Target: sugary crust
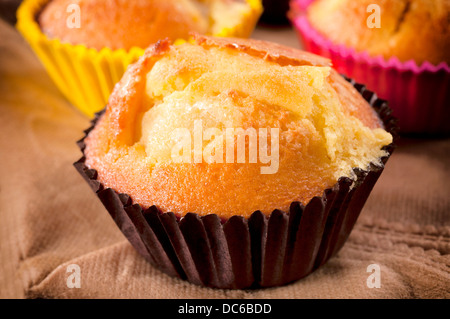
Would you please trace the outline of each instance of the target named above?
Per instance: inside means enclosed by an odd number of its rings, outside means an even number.
[[[145,207],[156,205],[163,211],[172,211],[181,215],[191,211],[203,215],[213,212],[224,218],[236,215],[248,216],[257,209],[268,214],[276,208],[286,211],[292,201],[308,202],[312,197],[321,195],[324,189],[333,185],[337,181],[330,177],[330,168],[322,164],[327,155],[322,153],[321,142],[314,138],[309,137],[308,132],[296,129],[281,136],[280,147],[280,169],[276,175],[261,175],[259,165],[230,163],[224,164],[190,163],[178,164],[170,162],[157,164],[146,161],[146,148],[138,142],[135,128],[140,125],[138,116],[144,112],[145,77],[156,61],[172,50],[169,40],[164,40],[151,47],[137,63],[131,66],[113,92],[105,112],[85,141],[86,145],[86,164],[98,171],[99,179],[103,184],[116,190],[131,195],[134,201]],[[255,41],[244,41],[236,39],[220,39],[195,35],[195,42],[207,49],[214,47],[235,50],[263,59],[283,65],[304,65],[329,66],[329,61],[320,57],[272,44]],[[370,128],[381,128],[382,124],[376,114],[367,103],[345,80],[332,70],[328,80],[337,93],[347,116],[354,116]],[[276,125],[283,127],[293,115],[286,111],[279,111],[275,117]],[[262,112],[269,113],[273,110],[261,107]],[[290,139],[302,143],[289,143]],[[241,98],[232,94],[230,98]],[[250,124],[252,114],[248,113]]]
[[[196,42],[205,48],[212,47],[230,48],[263,59],[267,61],[274,62],[282,66],[290,65],[293,66],[307,65],[314,66],[332,66],[331,61],[327,58],[275,43],[252,39],[228,38],[221,38],[198,35],[194,35]],[[333,69],[331,70],[329,81],[337,92],[342,103],[346,107],[345,112],[360,119],[365,125],[371,128],[380,127],[381,123],[376,114],[368,105],[367,103],[350,84]]]
[[[228,48],[239,51],[244,52],[248,54],[283,66],[288,65],[296,66],[300,65],[323,66],[331,66],[331,62],[329,59],[303,51],[297,50],[293,48],[277,44],[278,43],[270,43],[254,39],[248,39],[234,38],[231,42],[229,38],[221,38],[204,36],[196,34],[193,34],[195,41],[200,45],[206,48],[213,47]]]
[[[351,0],[316,0],[308,9],[308,18],[313,27],[333,42],[355,48],[358,52],[367,50],[370,55],[375,56],[382,55],[386,60],[394,56],[401,61],[413,60],[419,65],[426,61],[436,65],[442,62],[450,63],[450,0],[380,0],[376,1],[368,0],[355,1]],[[374,11],[369,5],[379,5],[380,11],[380,28],[369,28],[367,22]]]

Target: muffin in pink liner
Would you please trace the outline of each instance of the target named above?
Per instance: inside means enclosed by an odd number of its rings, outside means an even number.
[[[365,85],[383,99],[388,100],[393,111],[398,120],[401,133],[406,134],[450,134],[450,68],[447,62],[442,62],[436,65],[426,61],[418,65],[414,60],[402,61],[397,57],[393,56],[387,59],[383,55],[371,56],[367,51],[357,51],[355,48],[333,42],[313,27],[307,16],[308,8],[315,0],[291,0],[290,19],[297,32],[305,50],[330,58],[335,69],[339,72]]]

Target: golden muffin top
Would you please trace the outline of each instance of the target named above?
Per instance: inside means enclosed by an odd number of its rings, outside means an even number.
[[[442,62],[450,63],[450,0],[361,0],[357,1],[349,0],[316,0],[309,6],[307,14],[309,20],[313,27],[334,43],[346,45],[360,51],[367,51],[372,56],[380,55],[387,59],[395,55],[400,61],[414,60],[419,65],[426,61],[436,65]],[[376,14],[376,9],[372,9],[374,4],[379,6],[379,29],[370,23],[376,21],[371,19],[377,17],[370,14]],[[369,25],[373,27],[369,28],[367,21],[369,19]]]
[[[105,47],[128,50],[134,46],[144,48],[160,39],[168,37],[173,40],[180,39],[187,39],[190,31],[205,34],[216,34],[225,28],[232,28],[242,23],[244,13],[250,10],[249,2],[242,0],[94,0],[51,0],[44,8],[38,18],[42,31],[49,37],[73,44],[82,44],[99,50]],[[76,19],[74,15],[79,13],[79,27],[75,26]],[[75,4],[80,9],[74,9]]]
[[[196,36],[194,43],[171,45],[167,40],[150,47],[139,61],[129,67],[121,81],[116,85],[105,111],[85,140],[86,165],[98,171],[98,181],[118,192],[129,194],[134,202],[146,207],[155,205],[163,211],[170,211],[181,216],[189,212],[204,215],[214,213],[223,218],[239,215],[248,217],[257,209],[268,215],[275,209],[287,211],[292,201],[299,201],[305,204],[314,196],[321,196],[325,189],[333,186],[341,176],[352,177],[352,167],[367,169],[370,163],[380,163],[380,158],[387,154],[381,149],[392,142],[392,136],[384,130],[375,112],[350,84],[332,69],[328,60],[305,52],[263,41]]]

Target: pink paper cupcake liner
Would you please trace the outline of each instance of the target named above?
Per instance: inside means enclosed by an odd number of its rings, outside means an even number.
[[[379,97],[388,101],[390,106],[393,110],[393,114],[399,121],[400,132],[404,134],[433,134],[446,135],[450,133],[450,66],[444,62],[437,65],[426,62],[419,66],[413,60],[402,62],[395,57],[386,60],[382,56],[372,57],[366,52],[357,52],[351,48],[333,43],[311,26],[305,13],[308,7],[314,0],[292,0],[291,5],[290,18],[293,26],[297,32],[305,50],[331,59],[333,66],[336,70],[360,83],[364,83],[369,89],[377,93]]]

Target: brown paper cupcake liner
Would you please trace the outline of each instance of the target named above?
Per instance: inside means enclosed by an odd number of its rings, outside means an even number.
[[[293,202],[288,212],[275,210],[268,216],[259,211],[254,212],[248,219],[240,216],[234,216],[227,220],[221,220],[215,213],[205,216],[189,213],[181,218],[171,212],[163,213],[155,206],[145,209],[133,202],[129,195],[118,193],[110,188],[105,188],[97,179],[97,172],[85,166],[85,156],[73,164],[90,185],[123,233],[135,249],[149,262],[168,275],[182,279],[198,285],[219,288],[246,289],[268,287],[283,285],[306,276],[322,265],[344,245],[370,193],[394,148],[394,143],[383,148],[390,154],[382,159],[383,166],[372,165],[368,170],[354,169],[356,181],[343,176],[331,189],[326,189],[321,197],[315,197],[305,206],[298,202]],[[397,138],[397,125],[386,102],[361,85],[349,80],[377,112],[387,131]],[[86,136],[77,143],[84,152],[84,140],[102,113],[101,111],[92,122],[92,127],[85,131]]]

